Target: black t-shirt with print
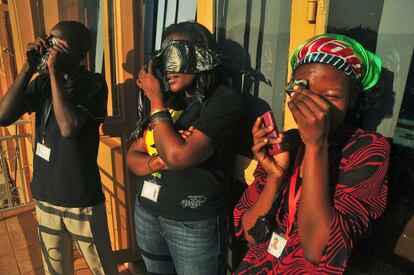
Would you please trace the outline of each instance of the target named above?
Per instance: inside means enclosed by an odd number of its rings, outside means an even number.
[[[177,129],[186,129],[191,125],[202,132],[212,140],[215,152],[209,159],[197,166],[182,170],[171,170],[161,171],[161,179],[156,180],[161,186],[157,203],[140,196],[144,181],[152,179],[152,175],[139,179],[138,197],[143,207],[152,214],[178,220],[200,220],[219,215],[226,211],[227,183],[226,168],[237,145],[238,136],[244,113],[243,103],[240,94],[221,84],[210,96],[201,103],[189,103],[184,113],[175,125]]]
[[[28,111],[36,113],[36,126],[35,151],[38,143],[42,142],[51,149],[49,162],[34,153],[33,179],[31,185],[31,191],[34,198],[43,201],[59,206],[70,207],[80,207],[93,206],[104,201],[104,197],[101,186],[101,181],[96,159],[98,151],[99,139],[99,126],[106,114],[107,94],[107,85],[101,75],[89,72],[82,67],[77,74],[66,80],[65,85],[66,90],[73,105],[88,118],[84,125],[77,134],[71,137],[62,137],[53,111],[52,103],[50,77],[47,73],[41,74],[29,84],[25,97]]]

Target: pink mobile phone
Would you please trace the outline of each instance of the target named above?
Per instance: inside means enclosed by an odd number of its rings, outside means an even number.
[[[278,135],[278,131],[277,127],[272,111],[268,111],[261,115],[262,119],[262,125],[263,127],[267,127],[272,125],[275,129],[266,136],[269,138],[276,138]],[[283,145],[279,144],[269,144],[271,145],[267,145],[267,149],[266,150],[268,154],[268,155],[272,156],[284,151]]]

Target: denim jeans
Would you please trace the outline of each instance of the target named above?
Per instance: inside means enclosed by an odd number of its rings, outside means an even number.
[[[213,275],[215,274],[224,275],[226,271],[227,239],[228,218],[224,216],[217,216],[209,219],[196,221],[179,221],[149,214],[140,204],[137,196],[135,208],[135,219],[136,235],[141,254],[149,274],[168,274],[191,275]]]

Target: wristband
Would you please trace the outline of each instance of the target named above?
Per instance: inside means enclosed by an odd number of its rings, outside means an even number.
[[[159,111],[153,114],[150,119],[151,121],[151,125],[154,126],[160,122],[164,120],[168,120],[171,121],[171,116],[169,112],[165,110],[166,111]]]
[[[159,112],[168,111],[166,108],[158,108],[153,110],[152,110],[150,114],[151,116]]]
[[[151,123],[151,127],[153,128],[158,124],[163,121],[170,121],[170,119],[166,118],[161,118],[159,119],[158,119],[155,121]]]

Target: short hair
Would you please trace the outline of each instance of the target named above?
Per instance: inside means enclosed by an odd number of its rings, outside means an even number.
[[[61,21],[55,25],[53,29],[57,28],[63,32],[63,38],[67,40],[68,42],[73,44],[79,51],[80,57],[83,59],[86,55],[89,50],[90,50],[92,42],[91,34],[89,30],[85,25],[80,22],[76,21]]]

